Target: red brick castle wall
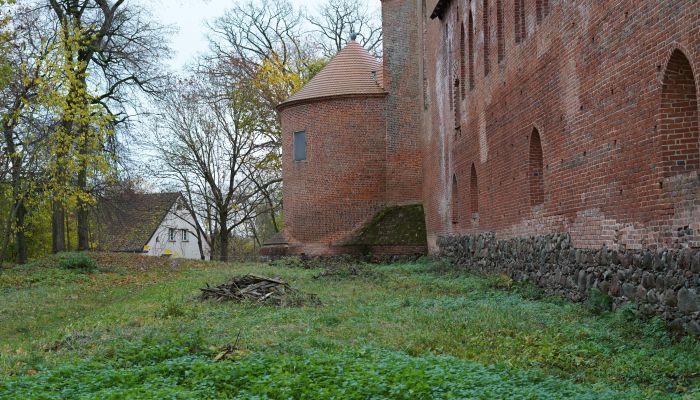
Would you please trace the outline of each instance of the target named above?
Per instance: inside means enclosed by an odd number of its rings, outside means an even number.
[[[428,110],[424,120],[426,138],[423,191],[429,240],[433,250],[438,236],[493,231],[501,239],[568,231],[576,248],[615,248],[700,247],[700,162],[698,104],[700,73],[700,5],[694,0],[559,1],[553,0],[457,0],[450,2],[441,18],[428,19],[438,1],[428,0],[414,29],[425,24],[425,77]],[[391,52],[393,35],[387,31],[386,51]],[[408,104],[421,103],[418,98],[404,98]]]
[[[422,108],[420,62],[421,53],[420,20],[420,8],[415,0],[410,1],[400,0],[382,0],[382,12],[384,43],[384,86],[388,93],[387,104],[386,152],[387,156],[387,189],[386,194],[389,205],[422,203],[423,169],[423,131],[421,113]]]

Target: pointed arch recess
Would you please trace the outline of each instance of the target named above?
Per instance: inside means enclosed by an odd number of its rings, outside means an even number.
[[[489,4],[488,0],[483,0],[483,24],[484,46],[483,50],[484,54],[484,75],[488,76],[490,72],[490,36],[489,13]]]
[[[458,184],[456,174],[454,174],[452,178],[452,191],[451,195],[452,199],[451,203],[452,207],[452,213],[451,220],[453,225],[458,224],[459,220],[459,211],[460,207],[459,202],[459,197]]]
[[[540,136],[537,129],[533,129],[530,140],[528,164],[529,190],[530,206],[536,206],[544,203],[544,181],[543,158],[543,153]]]
[[[474,88],[475,84],[474,79],[474,37],[473,39],[474,25],[473,16],[471,10],[469,12],[467,33],[468,39],[468,52],[469,74],[469,86],[470,90]]]
[[[700,171],[700,124],[698,110],[697,88],[692,67],[689,60],[681,50],[674,50],[667,64],[663,79],[661,99],[658,122],[658,134],[660,138],[662,164],[667,175],[696,171]]]
[[[460,23],[460,30],[460,78],[461,88],[460,86],[462,100],[466,95],[466,62],[465,58],[467,57],[466,52],[466,47],[465,28],[464,23]]]
[[[503,7],[503,0],[497,0],[496,4],[497,12],[497,43],[498,63],[502,62],[505,57],[505,48],[503,28],[503,16],[504,12]]]
[[[471,167],[470,180],[470,189],[469,193],[470,201],[470,210],[472,214],[479,213],[479,193],[477,172],[474,163]]]

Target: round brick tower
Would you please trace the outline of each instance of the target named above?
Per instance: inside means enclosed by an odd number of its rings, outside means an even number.
[[[283,152],[283,185],[285,229],[283,238],[277,238],[279,247],[284,247],[284,254],[329,255],[346,252],[345,241],[385,206],[386,172],[386,93],[382,86],[381,65],[358,43],[352,41],[329,62],[330,63],[301,89],[278,107],[281,119]]]

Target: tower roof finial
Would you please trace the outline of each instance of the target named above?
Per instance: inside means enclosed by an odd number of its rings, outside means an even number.
[[[356,32],[351,32],[350,35],[350,39],[351,41],[355,41],[358,35],[358,33]]]

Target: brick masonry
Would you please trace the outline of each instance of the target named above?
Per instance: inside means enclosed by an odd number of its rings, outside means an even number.
[[[420,46],[420,33],[416,26],[420,18],[417,14],[421,11],[414,2],[402,0],[383,0],[382,7],[384,43],[389,45],[384,47],[384,86],[388,92],[387,101],[386,153],[387,157],[387,205],[413,204],[422,202],[423,169],[423,148],[421,118],[421,72],[418,66],[417,50]]]
[[[283,131],[283,189],[285,220],[285,235],[291,247],[305,246],[309,254],[335,253],[329,247],[339,244],[385,206],[386,171],[385,132],[385,96],[350,96],[291,105],[280,112]],[[292,156],[293,134],[298,131],[306,131],[307,159],[303,161],[294,161]]]
[[[438,253],[440,239],[492,235],[497,242],[516,240],[542,240],[553,235],[567,235],[571,249],[599,252],[603,249],[624,254],[659,254],[700,249],[700,133],[698,104],[700,73],[700,8],[696,0],[408,0],[383,0],[385,97],[319,99],[281,109],[284,149],[284,184],[286,232],[292,248],[330,254],[343,250],[330,248],[354,234],[379,211],[387,206],[423,203],[429,250]],[[298,164],[291,160],[291,136],[295,130],[306,130],[309,143],[309,160]],[[686,290],[697,290],[697,283],[683,281]],[[439,3],[441,10],[439,18],[429,18]]]
[[[700,247],[700,160],[698,114],[698,82],[700,78],[700,6],[693,0],[561,1],[520,0],[486,1],[459,0],[450,2],[441,18],[428,19],[437,1],[428,1],[423,23],[427,28],[424,33],[428,108],[423,112],[425,151],[423,195],[431,250],[436,251],[439,236],[494,232],[500,240],[569,232],[574,247],[593,249],[676,249]],[[467,42],[473,36],[473,71],[468,46],[461,46],[463,24]],[[473,90],[465,79],[474,75]],[[469,26],[469,12],[475,24]]]
[[[700,274],[700,133],[698,105],[700,74],[700,6],[693,0],[550,1],[536,0],[468,1],[442,1],[441,18],[427,19],[438,1],[429,1],[424,15],[425,66],[427,108],[423,114],[425,134],[424,197],[429,247],[461,264],[480,271],[501,272],[519,280],[529,280],[549,290],[580,301],[595,287],[612,297],[617,305],[632,300],[644,313],[662,315],[674,329],[699,334]]]

